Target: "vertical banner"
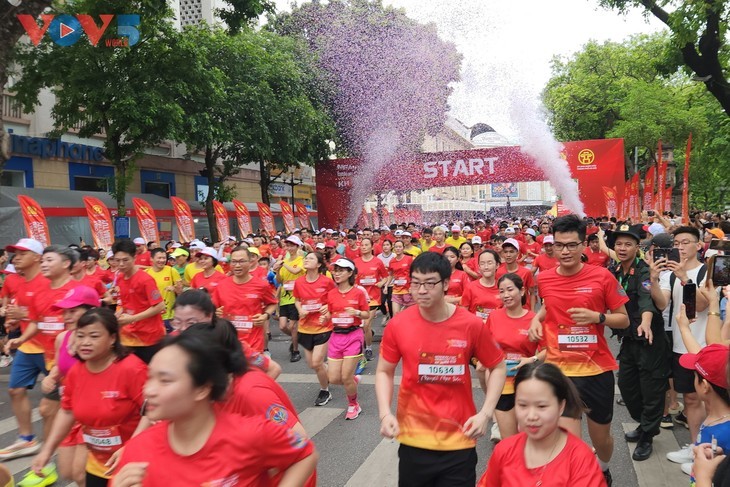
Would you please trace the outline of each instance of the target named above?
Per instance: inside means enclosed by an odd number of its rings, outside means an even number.
[[[639,173],[637,173],[629,180],[629,217],[634,220],[638,218],[640,212],[637,213],[638,208],[639,204],[638,197],[638,181]]]
[[[237,221],[240,233],[242,239],[253,233],[252,223],[249,211],[245,204],[239,201],[240,200],[233,199],[233,203],[235,208]]]
[[[367,212],[366,211],[365,207],[362,207],[360,215],[358,219],[357,224],[358,228],[361,230],[370,226]]]
[[[613,187],[609,187],[603,186],[604,197],[606,205],[606,215],[610,217],[618,217],[618,205],[616,192]]]
[[[658,170],[657,178],[656,201],[656,209],[660,214],[663,212],[664,196],[664,189],[666,182],[666,167],[662,164],[663,153],[661,140],[658,141],[657,164],[657,172]]]
[[[690,158],[692,138],[692,133],[690,133],[688,139],[685,157],[685,164],[683,172],[682,202],[681,212],[682,214],[682,223],[686,226],[689,222],[689,180]]]
[[[220,201],[214,200],[212,201],[219,237],[219,241],[226,241],[231,234],[230,229],[229,220],[227,211],[224,206]]]
[[[634,209],[633,209],[635,217],[640,220],[641,214],[641,205],[640,188],[641,184],[640,182],[641,176],[640,178],[640,173],[637,172],[633,178],[633,184],[632,188],[635,198]]]
[[[372,213],[372,219],[373,229],[379,229],[381,225],[380,222],[380,217],[378,213],[378,209],[376,207]]]
[[[160,243],[157,221],[154,211],[147,201],[139,198],[133,198],[133,202],[135,209],[136,215],[141,237],[147,242],[154,241],[158,247]]]
[[[653,197],[655,185],[655,173],[656,169],[653,165],[647,170],[644,181],[643,204],[643,211],[653,209]]]
[[[387,207],[383,205],[382,210],[383,220],[382,224],[385,225],[389,226],[391,223],[391,219],[389,211]]]
[[[190,242],[195,239],[194,223],[191,211],[189,205],[179,197],[171,196],[170,198],[173,208],[175,218],[178,229],[178,239],[184,243]]]
[[[273,214],[270,207],[262,202],[257,203],[260,221],[260,225],[263,231],[270,235],[274,235],[276,232]]]
[[[625,183],[622,197],[621,214],[621,219],[625,220],[630,217],[630,209],[629,200],[630,200],[629,196],[631,192],[630,185],[630,180]]]
[[[295,229],[295,222],[293,210],[291,206],[288,202],[282,201],[281,200],[280,205],[281,211],[284,224],[285,232],[289,234],[293,233]]]
[[[664,211],[669,212],[673,211],[672,210],[672,196],[674,188],[674,186],[671,186],[665,190],[664,193],[665,197],[664,206]]]
[[[108,209],[104,203],[98,199],[93,197],[85,196],[83,199],[85,205],[95,248],[102,248],[106,250],[110,250],[114,239],[112,220]]]
[[[43,211],[39,204],[33,199],[27,196],[19,195],[18,200],[21,210],[24,223],[26,230],[27,236],[38,241],[44,245],[44,247],[50,245],[50,234],[47,222]]]
[[[297,218],[299,222],[299,227],[304,228],[311,229],[312,227],[307,208],[302,202],[295,203],[296,211]]]

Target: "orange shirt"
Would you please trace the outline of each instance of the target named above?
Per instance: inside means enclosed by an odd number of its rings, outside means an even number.
[[[410,255],[403,254],[400,260],[395,256],[389,261],[388,269],[395,280],[392,281],[393,287],[393,294],[406,294],[410,292],[410,269],[413,259]]]
[[[464,289],[461,300],[460,305],[466,308],[471,313],[483,320],[487,319],[492,311],[502,306],[502,303],[499,297],[499,291],[495,280],[495,285],[490,287],[485,287],[479,280],[469,282]]]
[[[323,275],[319,275],[314,282],[308,282],[306,275],[296,279],[293,291],[294,298],[299,302],[302,309],[308,313],[304,318],[300,318],[298,326],[299,333],[310,334],[315,334],[324,333],[332,330],[332,324],[328,319],[323,323],[320,322],[321,313],[319,311],[322,306],[327,302],[326,298],[329,291],[336,287],[333,280]]]
[[[560,276],[555,267],[540,274],[538,280],[539,295],[543,298],[546,311],[546,315],[543,323],[543,332],[547,350],[547,362],[556,364],[566,376],[573,377],[595,376],[618,368],[616,361],[607,344],[604,334],[604,325],[594,324],[579,326],[573,323],[567,310],[574,307],[584,308],[603,313],[609,310],[618,308],[629,301],[627,295],[616,279],[606,268],[592,265],[583,265],[579,272],[571,276]]]
[[[35,295],[32,303],[29,309],[29,319],[37,324],[38,332],[36,335],[38,341],[42,347],[47,368],[49,369],[55,364],[55,339],[61,332],[65,330],[65,325],[63,319],[63,310],[53,308],[52,306],[63,299],[68,293],[72,289],[80,285],[78,281],[71,279],[61,287],[54,289],[51,286],[50,281],[46,280],[44,284]]]
[[[448,451],[474,448],[476,441],[463,435],[462,426],[468,418],[477,413],[473,398],[469,361],[474,356],[488,369],[502,362],[503,356],[487,328],[483,326],[482,321],[458,306],[450,319],[437,323],[427,321],[422,317],[418,306],[413,306],[403,311],[390,320],[385,330],[380,349],[381,357],[391,363],[396,364],[402,360],[402,379],[398,395],[397,417],[400,427],[399,443],[429,450]]]
[[[361,286],[366,289],[370,299],[369,306],[379,306],[382,298],[382,289],[374,285],[388,276],[388,272],[381,260],[376,257],[372,257],[369,261],[365,262],[361,256],[354,261],[357,271],[357,283]]]
[[[117,281],[119,288],[119,300],[118,304],[126,314],[132,315],[140,313],[164,301],[156,282],[149,274],[140,269],[136,271],[129,279],[122,275]],[[120,335],[121,343],[126,346],[149,346],[157,344],[165,335],[162,313],[121,327]]]

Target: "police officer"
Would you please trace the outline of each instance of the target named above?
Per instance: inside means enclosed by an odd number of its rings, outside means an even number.
[[[634,226],[623,224],[614,233],[615,238],[614,249],[618,262],[610,268],[630,299],[626,306],[630,323],[628,328],[615,331],[620,341],[618,385],[627,408],[632,418],[640,423],[636,430],[625,434],[625,439],[629,442],[636,442],[637,446],[632,456],[635,461],[642,461],[649,458],[653,450],[652,438],[660,432],[659,426],[663,411],[669,373],[669,364],[667,360],[668,344],[661,315],[653,303],[650,292],[650,270],[648,264],[639,257],[640,229]]]

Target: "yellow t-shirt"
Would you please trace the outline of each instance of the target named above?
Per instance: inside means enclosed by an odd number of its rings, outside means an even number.
[[[420,245],[422,252],[430,251],[428,250],[437,243],[432,239],[429,243],[424,240],[426,239],[421,239],[420,241]]]
[[[419,248],[415,246],[410,247],[412,248],[404,249],[404,253],[411,256],[415,258],[416,257],[422,253],[422,249]]]
[[[301,271],[297,274],[292,274],[289,270],[282,266],[278,272],[278,279],[282,284],[279,289],[279,304],[281,305],[294,304],[295,300],[292,291],[293,291],[294,281],[305,274],[305,271],[303,267],[304,256],[299,255],[289,260],[284,259],[284,263],[291,267],[294,266],[298,267]]]
[[[458,249],[459,249],[462,244],[468,241],[467,240],[466,238],[460,236],[460,237],[456,239],[452,237],[445,238],[445,242],[447,246],[452,246]]]
[[[176,297],[175,292],[165,289],[174,285],[181,280],[178,272],[171,267],[166,265],[159,271],[155,271],[153,267],[151,267],[145,270],[155,281],[162,297],[165,303],[165,310],[162,316],[163,320],[167,320],[172,319],[174,314],[173,309]]]

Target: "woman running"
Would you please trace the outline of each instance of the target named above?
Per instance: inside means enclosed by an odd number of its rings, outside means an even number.
[[[443,252],[444,258],[445,256],[451,265],[452,271],[445,299],[449,303],[459,305],[464,289],[469,282],[471,282],[470,278],[462,268],[463,264],[459,260],[459,251],[454,247],[447,247]]]
[[[211,295],[220,282],[226,278],[226,275],[216,269],[219,262],[218,257],[218,253],[213,247],[207,247],[198,253],[198,265],[202,268],[202,272],[198,272],[192,279],[190,287],[194,289],[204,289]]]
[[[382,289],[381,308],[381,312],[385,317],[386,321],[393,317],[392,294],[393,287],[392,284],[392,280],[389,279],[385,286]],[[382,240],[382,252],[376,256],[383,262],[384,266],[388,269],[391,260],[393,259],[394,255],[392,251],[393,245],[389,240]]]
[[[413,299],[410,293],[410,267],[413,260],[411,256],[404,254],[404,245],[402,241],[398,240],[393,245],[393,249],[395,256],[390,262],[388,269],[390,273],[390,281],[393,285],[392,297],[393,315],[397,314],[401,311],[414,303]]]
[[[469,242],[463,242],[459,248],[459,260],[462,266],[462,270],[468,275],[471,280],[478,280],[481,276],[478,263],[478,255],[475,251],[474,246]]]
[[[361,254],[359,258],[355,259],[354,263],[358,271],[358,284],[366,290],[369,297],[369,305],[370,307],[369,316],[364,322],[365,348],[365,358],[369,361],[373,360],[372,343],[374,333],[372,330],[372,322],[377,311],[380,307],[382,296],[382,290],[389,280],[389,275],[387,270],[382,261],[374,256],[372,240],[366,237],[361,240],[360,247]]]
[[[479,265],[481,276],[479,280],[468,283],[465,287],[461,301],[461,306],[465,307],[471,312],[475,314],[486,322],[491,312],[502,305],[499,296],[499,290],[496,284],[495,275],[496,270],[500,262],[499,254],[489,249],[482,252],[479,257]]]

